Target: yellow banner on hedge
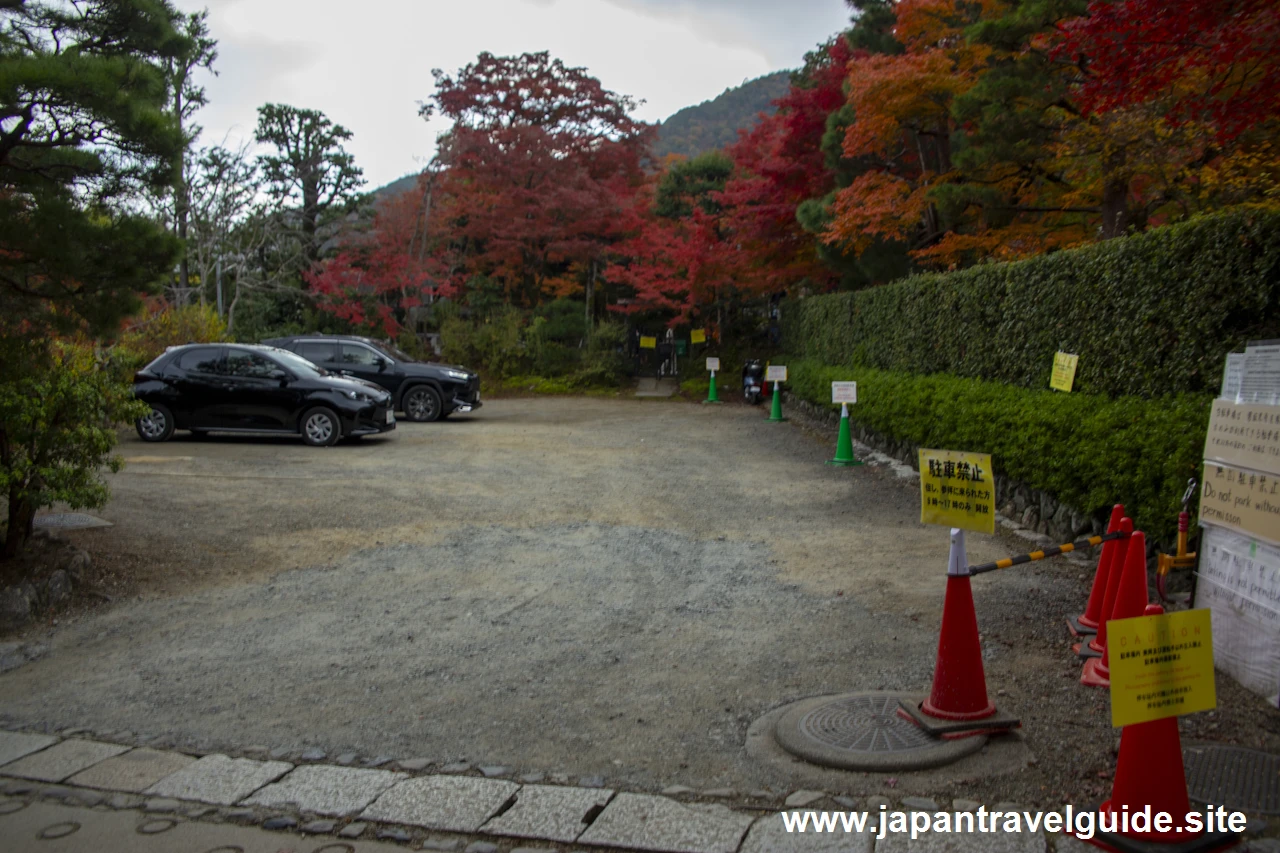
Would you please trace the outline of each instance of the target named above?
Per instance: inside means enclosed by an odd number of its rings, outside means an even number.
[[[1205,608],[1166,614],[1108,621],[1107,631],[1112,717],[1113,728],[1214,709],[1216,703],[1210,610]]]
[[[692,344],[698,344],[705,343],[706,339],[706,334],[704,329],[693,329],[690,334],[690,339]]]
[[[1056,352],[1054,359],[1050,385],[1052,389],[1068,392],[1072,391],[1078,360],[1078,355],[1070,354],[1063,352]]]
[[[921,523],[935,524],[994,534],[995,518],[995,504],[994,485],[990,455],[958,451],[921,449],[919,453],[922,504]]]
[[[657,337],[641,336],[639,345],[641,349],[656,349]]]

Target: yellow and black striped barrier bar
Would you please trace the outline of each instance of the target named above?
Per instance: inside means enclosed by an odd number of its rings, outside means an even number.
[[[974,575],[999,570],[1040,560],[1054,556],[1096,546],[1105,542],[1128,537],[1131,533],[1121,532],[1113,532],[1042,550],[990,563],[968,567],[968,575]]]

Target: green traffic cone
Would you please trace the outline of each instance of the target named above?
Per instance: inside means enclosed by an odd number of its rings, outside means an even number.
[[[842,404],[842,410],[835,458],[827,463],[837,466],[856,466],[864,464],[855,458],[853,454],[848,409],[846,404]]]
[[[768,420],[772,422],[779,422],[787,420],[782,416],[781,400],[780,383],[774,382],[774,392],[772,402],[771,414]]]
[[[708,396],[704,403],[720,403],[717,392],[715,373],[711,371],[708,392]]]

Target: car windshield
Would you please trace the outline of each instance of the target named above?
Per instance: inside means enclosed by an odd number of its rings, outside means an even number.
[[[319,367],[312,362],[290,351],[279,349],[272,349],[270,353],[271,357],[302,378],[315,378],[330,375],[329,372]]]
[[[393,345],[388,343],[374,342],[374,347],[393,359],[398,362],[406,362],[413,363],[419,360],[403,352]]]

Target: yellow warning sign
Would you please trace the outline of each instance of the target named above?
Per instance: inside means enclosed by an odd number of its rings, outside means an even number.
[[[705,343],[706,339],[706,334],[704,329],[693,329],[690,334],[690,339],[692,344],[698,344]]]
[[[657,337],[641,336],[639,345],[641,349],[656,349]]]
[[[994,534],[995,516],[994,483],[990,455],[957,451],[920,449],[919,464],[922,495],[922,523],[935,524]]]
[[[1112,724],[1116,727],[1210,710],[1216,707],[1216,700],[1210,612],[1207,608],[1109,621],[1107,627]]]
[[[1052,389],[1068,392],[1072,390],[1079,355],[1070,354],[1059,351],[1055,354],[1050,385]]]

